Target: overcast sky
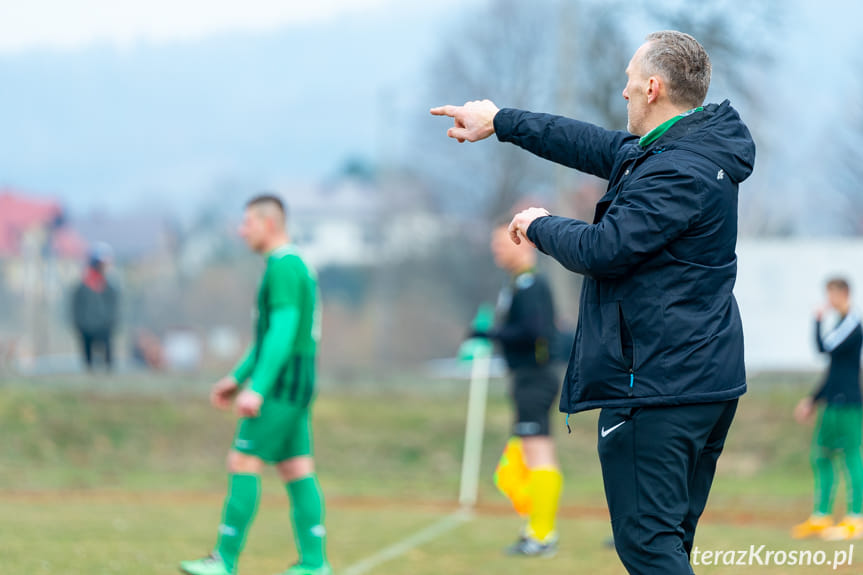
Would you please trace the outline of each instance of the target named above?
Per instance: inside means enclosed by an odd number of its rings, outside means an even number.
[[[248,177],[251,181],[276,182],[327,177],[348,156],[378,159],[384,144],[395,150],[408,149],[404,136],[382,138],[378,118],[395,118],[402,131],[413,129],[432,103],[425,101],[429,59],[437,53],[449,25],[463,23],[463,16],[485,0],[0,0],[0,119],[5,138],[0,141],[0,184],[60,197],[79,207],[109,198],[118,204],[158,188],[173,198],[223,177]],[[859,75],[863,4],[854,0],[791,0],[781,4],[785,23],[774,43],[776,60],[756,81],[770,103],[758,116],[745,116],[750,125],[762,125],[771,145],[761,147],[754,185],[771,189],[780,199],[773,211],[811,212],[814,203],[822,203],[835,147],[834,129],[861,105],[861,91],[853,86]],[[802,229],[829,233],[829,221],[809,217]],[[326,120],[338,128],[340,137],[314,131]]]
[[[382,9],[396,0],[321,0],[301,1],[279,0],[134,0],[128,1],[106,0],[4,0],[0,13],[0,51],[7,52],[38,48],[74,48],[89,44],[106,42],[122,46],[144,41],[151,42],[196,39],[219,32],[265,30],[328,18],[350,12]],[[433,5],[438,10],[456,0],[436,0]],[[413,3],[419,7],[422,2],[404,2],[400,4]]]

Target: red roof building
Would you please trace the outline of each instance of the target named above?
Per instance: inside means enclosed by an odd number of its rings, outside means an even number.
[[[41,230],[51,233],[53,253],[62,258],[82,258],[86,251],[86,241],[75,232],[64,225],[64,211],[59,202],[50,199],[33,197],[16,191],[7,189],[0,191],[0,257],[21,256],[22,242],[27,234]]]

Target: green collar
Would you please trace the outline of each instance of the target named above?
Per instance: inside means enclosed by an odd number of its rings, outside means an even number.
[[[663,135],[676,123],[685,117],[697,112],[703,111],[703,106],[699,106],[699,107],[691,109],[664,122],[642,137],[639,141],[639,145],[643,148],[645,148],[657,140]]]
[[[287,243],[273,249],[265,255],[269,258],[279,259],[289,254],[295,253],[295,249],[292,244]]]

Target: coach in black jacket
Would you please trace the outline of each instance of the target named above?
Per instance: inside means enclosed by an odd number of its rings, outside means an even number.
[[[630,574],[691,574],[689,562],[696,524],[705,506],[716,465],[740,396],[745,392],[742,324],[732,291],[736,277],[737,185],[751,174],[756,149],[748,130],[729,103],[702,105],[710,83],[710,61],[702,46],[690,36],[675,31],[651,34],[631,59],[627,72],[628,133],[611,131],[567,118],[496,107],[488,100],[434,109],[433,114],[453,116],[456,124],[447,133],[460,141],[478,141],[496,132],[500,141],[511,142],[542,157],[609,180],[608,191],[597,205],[593,223],[552,216],[540,207],[518,213],[509,226],[514,242],[527,240],[571,270],[584,275],[578,329],[561,400],[561,410],[570,413],[601,407],[598,447],[617,551]]]

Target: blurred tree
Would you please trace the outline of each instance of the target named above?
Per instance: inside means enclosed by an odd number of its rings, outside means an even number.
[[[778,0],[720,0],[693,8],[691,2],[681,0],[659,3],[640,0],[635,2],[587,0],[539,0],[529,3],[516,0],[492,0],[451,30],[432,66],[429,102],[459,104],[470,99],[489,98],[501,106],[549,111],[590,121],[611,129],[625,129],[626,109],[621,93],[626,81],[624,71],[631,54],[641,41],[631,30],[648,25],[650,30],[673,28],[691,33],[704,44],[714,62],[714,92],[732,98],[749,111],[754,133],[758,132],[757,113],[766,103],[758,72],[774,60],[770,40],[781,25],[782,5]],[[454,143],[443,138],[437,123],[435,129],[419,130],[430,141],[424,148],[430,178],[452,206],[480,211],[486,220],[509,210],[525,195],[547,195],[550,190],[579,190],[580,177],[569,170],[557,170],[512,147],[466,146],[455,152]],[[764,141],[756,135],[762,156]]]
[[[614,15],[621,2],[591,2],[544,0],[528,3],[515,0],[491,0],[484,8],[450,31],[450,37],[433,63],[430,102],[459,104],[471,99],[486,98],[494,100],[500,106],[549,111],[582,118],[612,127],[625,127],[625,106],[618,100],[625,81],[623,73],[630,51],[623,37],[622,21]],[[448,204],[480,211],[486,222],[509,211],[525,196],[548,195],[551,190],[561,187],[560,175],[549,164],[513,147],[467,146],[455,153],[452,142],[443,139],[438,125],[436,130],[425,131],[432,140],[426,148],[432,156],[427,163],[431,175],[445,195]]]
[[[863,138],[863,108],[851,106],[848,112],[848,122],[839,126],[838,133],[830,132],[830,138],[835,138],[831,144],[825,141],[825,149],[831,150],[828,161],[833,164],[831,171],[833,177],[831,182],[838,197],[835,205],[833,217],[837,223],[838,232],[856,235],[863,235],[863,162],[861,162],[860,142]],[[863,82],[858,76],[855,89],[852,93],[860,94],[863,89]]]
[[[688,0],[671,0],[661,3],[642,0],[643,9],[657,24],[657,29],[673,29],[683,31],[697,38],[710,55],[713,68],[712,93],[721,92],[743,104],[751,113],[760,111],[767,103],[767,95],[760,82],[764,67],[773,64],[776,56],[773,48],[775,35],[782,25],[784,10],[788,3],[777,0],[716,0],[698,5],[696,10]]]
[[[674,29],[689,33],[700,41],[710,55],[713,70],[709,100],[718,101],[728,98],[741,113],[752,133],[757,145],[756,171],[741,194],[739,228],[742,234],[784,236],[793,232],[792,211],[785,205],[777,204],[776,189],[769,177],[772,152],[770,132],[775,123],[770,120],[770,100],[774,93],[766,83],[769,76],[763,72],[777,61],[776,40],[783,25],[784,16],[789,3],[778,0],[718,0],[698,4],[697,9],[687,0],[668,0],[660,4],[646,0],[641,0],[642,10],[652,19],[653,29]]]

